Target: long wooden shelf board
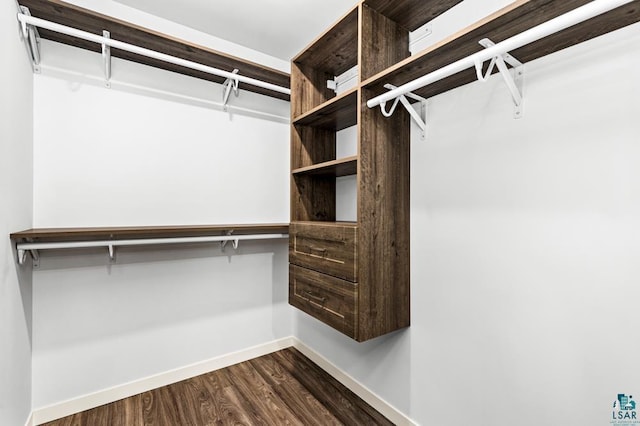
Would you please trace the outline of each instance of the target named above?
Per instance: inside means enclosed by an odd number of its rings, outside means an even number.
[[[118,227],[92,227],[70,228],[42,228],[30,229],[10,234],[11,240],[18,242],[57,242],[131,239],[192,237],[225,235],[229,231],[233,231],[232,235],[288,233],[289,224],[278,223],[280,224],[244,224],[210,225],[162,226]]]
[[[303,175],[324,176],[339,177],[353,175],[357,173],[357,156],[351,156],[340,159],[329,161],[314,165],[296,169],[292,171],[292,174],[297,175]]]
[[[212,67],[231,72],[237,68],[241,75],[257,79],[283,87],[290,88],[290,79],[287,73],[182,40],[111,17],[58,0],[19,0],[20,5],[28,7],[32,16],[96,34],[102,35],[103,30],[109,30],[111,38]],[[219,83],[223,83],[225,79],[217,76],[112,48],[110,52],[112,56],[194,77]],[[95,43],[43,29],[38,29],[42,38],[93,51],[100,52],[102,47]],[[289,101],[288,95],[244,83],[240,85],[241,89]]]
[[[404,60],[363,82],[364,86],[382,92],[381,85],[389,83],[399,86],[484,49],[477,43],[484,38],[488,38],[497,43],[572,10],[589,2],[589,0],[519,0],[495,13],[425,50]],[[640,21],[640,0],[637,0],[594,18],[511,52],[515,58],[525,63]],[[417,95],[428,98],[477,80],[475,69],[470,69],[415,91]]]
[[[341,74],[357,64],[358,48],[358,5],[352,9],[339,19],[337,23],[324,33],[319,36],[306,47],[303,51],[291,60],[294,62],[300,64],[306,67],[320,69],[333,72],[336,76]]]
[[[340,94],[319,106],[294,119],[292,124],[306,125],[316,127],[333,129],[337,131],[357,124],[357,88],[354,88]]]
[[[358,222],[336,221],[331,222],[327,221],[295,221],[290,224],[297,224],[310,225],[328,227],[343,227],[347,226],[352,227],[358,227]]]
[[[396,0],[365,0],[364,4],[392,20],[409,31],[413,31],[450,9],[463,0],[404,0],[400,1]]]

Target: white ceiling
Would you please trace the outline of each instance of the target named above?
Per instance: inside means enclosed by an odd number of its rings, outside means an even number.
[[[175,0],[115,0],[118,2],[142,11],[270,55],[288,61],[306,46],[310,42],[356,4],[358,0]]]

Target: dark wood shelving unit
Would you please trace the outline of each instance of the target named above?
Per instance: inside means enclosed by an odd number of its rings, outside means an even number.
[[[520,1],[515,2],[425,50],[405,59],[364,81],[363,85],[379,94],[385,91],[382,86],[388,83],[399,86],[475,53],[483,49],[478,42],[485,37],[497,43],[590,2],[590,0],[566,0],[560,1],[540,0]],[[525,46],[510,53],[521,62],[526,63],[555,52],[640,21],[640,1],[634,1],[609,12]],[[417,95],[428,98],[477,80],[475,70],[469,69],[413,92]],[[375,0],[366,0],[366,4],[376,4]]]
[[[241,75],[257,79],[283,87],[289,87],[290,77],[287,73],[192,43],[111,17],[58,0],[19,0],[19,5],[28,7],[32,16],[95,34],[102,35],[103,30],[108,30],[113,39],[139,46],[173,56],[230,72],[237,68]],[[110,52],[112,56],[194,77],[223,84],[225,78],[112,48]],[[42,38],[93,51],[101,52],[101,45],[44,29],[38,29]],[[244,83],[241,83],[241,89],[288,101],[289,95]]]
[[[228,224],[226,225],[201,225],[167,226],[117,227],[90,227],[68,228],[40,228],[24,230],[10,234],[11,240],[15,242],[63,242],[109,240],[168,238],[217,236],[225,235],[232,231],[232,235],[269,234],[288,233],[289,224]]]
[[[480,39],[488,38],[497,43],[586,4],[589,0],[519,0],[440,42],[412,56],[409,51],[409,33],[458,4],[462,0],[364,0],[292,61],[291,192],[290,265],[290,304],[360,342],[410,326],[409,178],[410,118],[405,108],[398,108],[390,118],[385,118],[378,108],[369,109],[365,102],[387,91],[384,84],[399,86],[482,50]],[[640,0],[638,0],[509,53],[524,63],[640,21]],[[336,179],[347,165],[346,174],[357,176],[357,221],[353,223],[336,223]],[[427,98],[477,80],[473,68],[413,92]],[[350,159],[336,160],[336,132],[350,125],[357,126],[358,155]],[[358,87],[338,96],[327,88],[327,82],[357,64],[359,81]]]
[[[361,3],[292,60],[292,72],[291,181],[290,284],[289,303],[358,341],[363,341],[409,326],[409,117],[406,111],[399,111],[393,121],[369,110],[364,104],[367,94],[361,87],[362,74],[392,64],[408,55],[408,47],[387,35],[392,34],[408,40],[408,32]],[[336,177],[356,175],[357,195],[357,222],[336,222]],[[336,160],[336,132],[357,125],[357,156]],[[339,95],[327,88],[327,82],[354,67],[358,67],[358,86]],[[362,65],[366,56],[369,65]],[[374,49],[376,43],[384,48]]]

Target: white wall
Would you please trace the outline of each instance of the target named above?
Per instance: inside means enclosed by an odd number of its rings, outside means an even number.
[[[3,64],[0,68],[0,202],[0,310],[0,425],[20,425],[25,423],[31,409],[31,291],[31,276],[29,267],[17,267],[15,252],[8,237],[10,233],[31,227],[32,207],[32,150],[33,146],[32,125],[32,73],[24,46],[20,40],[16,18],[17,7],[14,1],[5,1],[0,4],[0,50],[3,56]]]
[[[412,326],[406,330],[359,345],[302,313],[296,313],[296,336],[422,425],[493,425],[610,424],[612,404],[618,393],[639,394],[640,371],[633,367],[640,358],[640,343],[634,332],[640,323],[638,278],[640,274],[640,143],[640,81],[640,27],[636,25],[526,65],[525,117],[514,121],[511,99],[499,75],[484,83],[474,83],[429,100],[428,138],[421,141],[417,127],[413,126],[411,162],[411,234]]]
[[[101,86],[100,55],[43,41],[43,75],[36,76],[34,84],[34,223],[36,227],[207,224],[288,222],[289,127],[281,121],[237,113],[226,113],[211,104],[220,100],[222,86],[114,59],[112,90]],[[104,250],[43,252],[39,269],[34,272],[33,363],[33,399],[35,409],[291,335],[292,329],[291,309],[287,304],[287,240],[268,242],[241,242],[237,252],[230,245],[223,252],[219,246],[123,248],[116,252],[117,262],[111,265]],[[288,103],[242,91],[230,104],[288,117]],[[147,85],[151,90],[127,87],[122,83]]]
[[[68,2],[76,5],[102,14],[133,23],[139,26],[166,34],[234,56],[286,72],[290,72],[290,66],[289,62],[230,41],[222,39],[163,18],[130,6],[116,0],[69,0]]]

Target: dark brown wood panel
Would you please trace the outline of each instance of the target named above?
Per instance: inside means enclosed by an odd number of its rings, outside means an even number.
[[[304,125],[329,129],[334,131],[338,131],[356,125],[357,121],[357,107],[358,89],[354,88],[335,97],[298,117],[294,118],[293,123],[299,125]]]
[[[361,140],[358,168],[358,188],[359,196],[358,223],[359,325],[358,340],[363,341],[408,326],[410,322],[409,286],[410,280],[409,226],[410,166],[410,117],[406,110],[399,108],[391,119],[386,118],[376,110],[367,108],[363,99],[361,114]],[[362,93],[366,100],[371,94],[365,89]]]
[[[408,31],[388,18],[363,4],[362,11],[362,31],[360,61],[360,73],[362,81],[391,66],[410,56],[409,47],[409,35]]]
[[[462,1],[463,0],[365,0],[364,4],[386,16],[411,32],[440,15]]]
[[[335,177],[327,176],[292,175],[291,179],[292,183],[291,190],[291,217],[293,221],[314,221],[333,222],[336,218],[336,192]]]
[[[356,224],[332,223],[309,223],[293,222],[290,227],[289,242],[289,259],[292,263],[346,280],[354,282],[358,281],[358,273],[357,264],[358,258],[357,239],[358,229]]]
[[[589,2],[589,0],[566,0],[562,1],[546,0],[519,0],[510,5],[439,43],[405,60],[373,77],[364,83],[368,87],[379,87],[387,82],[399,86],[479,51],[483,48],[477,42],[486,37],[497,43],[572,10]],[[551,36],[511,52],[516,58],[525,63],[565,48],[640,21],[640,1],[633,2]],[[427,98],[477,80],[475,69],[470,69],[413,92]]]
[[[357,64],[358,47],[358,5],[350,11],[328,30],[317,38],[297,56],[291,61],[312,68],[318,68],[324,71],[339,75],[346,71]]]
[[[26,230],[10,234],[11,240],[22,242],[56,242],[100,240],[115,240],[145,238],[164,238],[210,236],[224,235],[229,231],[233,231],[234,235],[284,233],[288,233],[289,224],[228,224],[226,225],[201,225],[167,226],[116,227],[53,228],[39,228]]]
[[[33,16],[92,33],[102,35],[103,29],[111,32],[111,38],[230,72],[237,67],[239,74],[288,88],[290,83],[289,75],[284,72],[263,66],[252,62],[151,30],[58,0],[18,0],[21,5],[28,7]],[[224,78],[116,49],[111,49],[112,56],[219,83],[224,82]],[[101,45],[47,30],[41,29],[40,34],[43,38],[97,52],[101,51]],[[240,87],[246,90],[289,101],[289,95],[247,84],[240,83]]]
[[[290,264],[289,269],[289,303],[352,338],[357,338],[357,283],[347,281],[306,268]]]
[[[353,175],[357,173],[357,156],[352,156],[341,159],[318,164],[317,165],[296,169],[291,172],[294,174],[304,174],[312,176],[324,176],[339,177]]]
[[[285,425],[391,425],[391,422],[339,382],[295,349],[289,348],[220,370],[169,385],[47,423],[44,426],[138,426],[211,425],[215,424],[234,425]]]
[[[296,118],[322,105],[331,99],[336,97],[335,92],[327,88],[327,80],[334,79],[334,74],[318,69],[299,64],[292,63],[291,68],[292,72],[291,79],[292,100],[291,104],[292,118]]]

